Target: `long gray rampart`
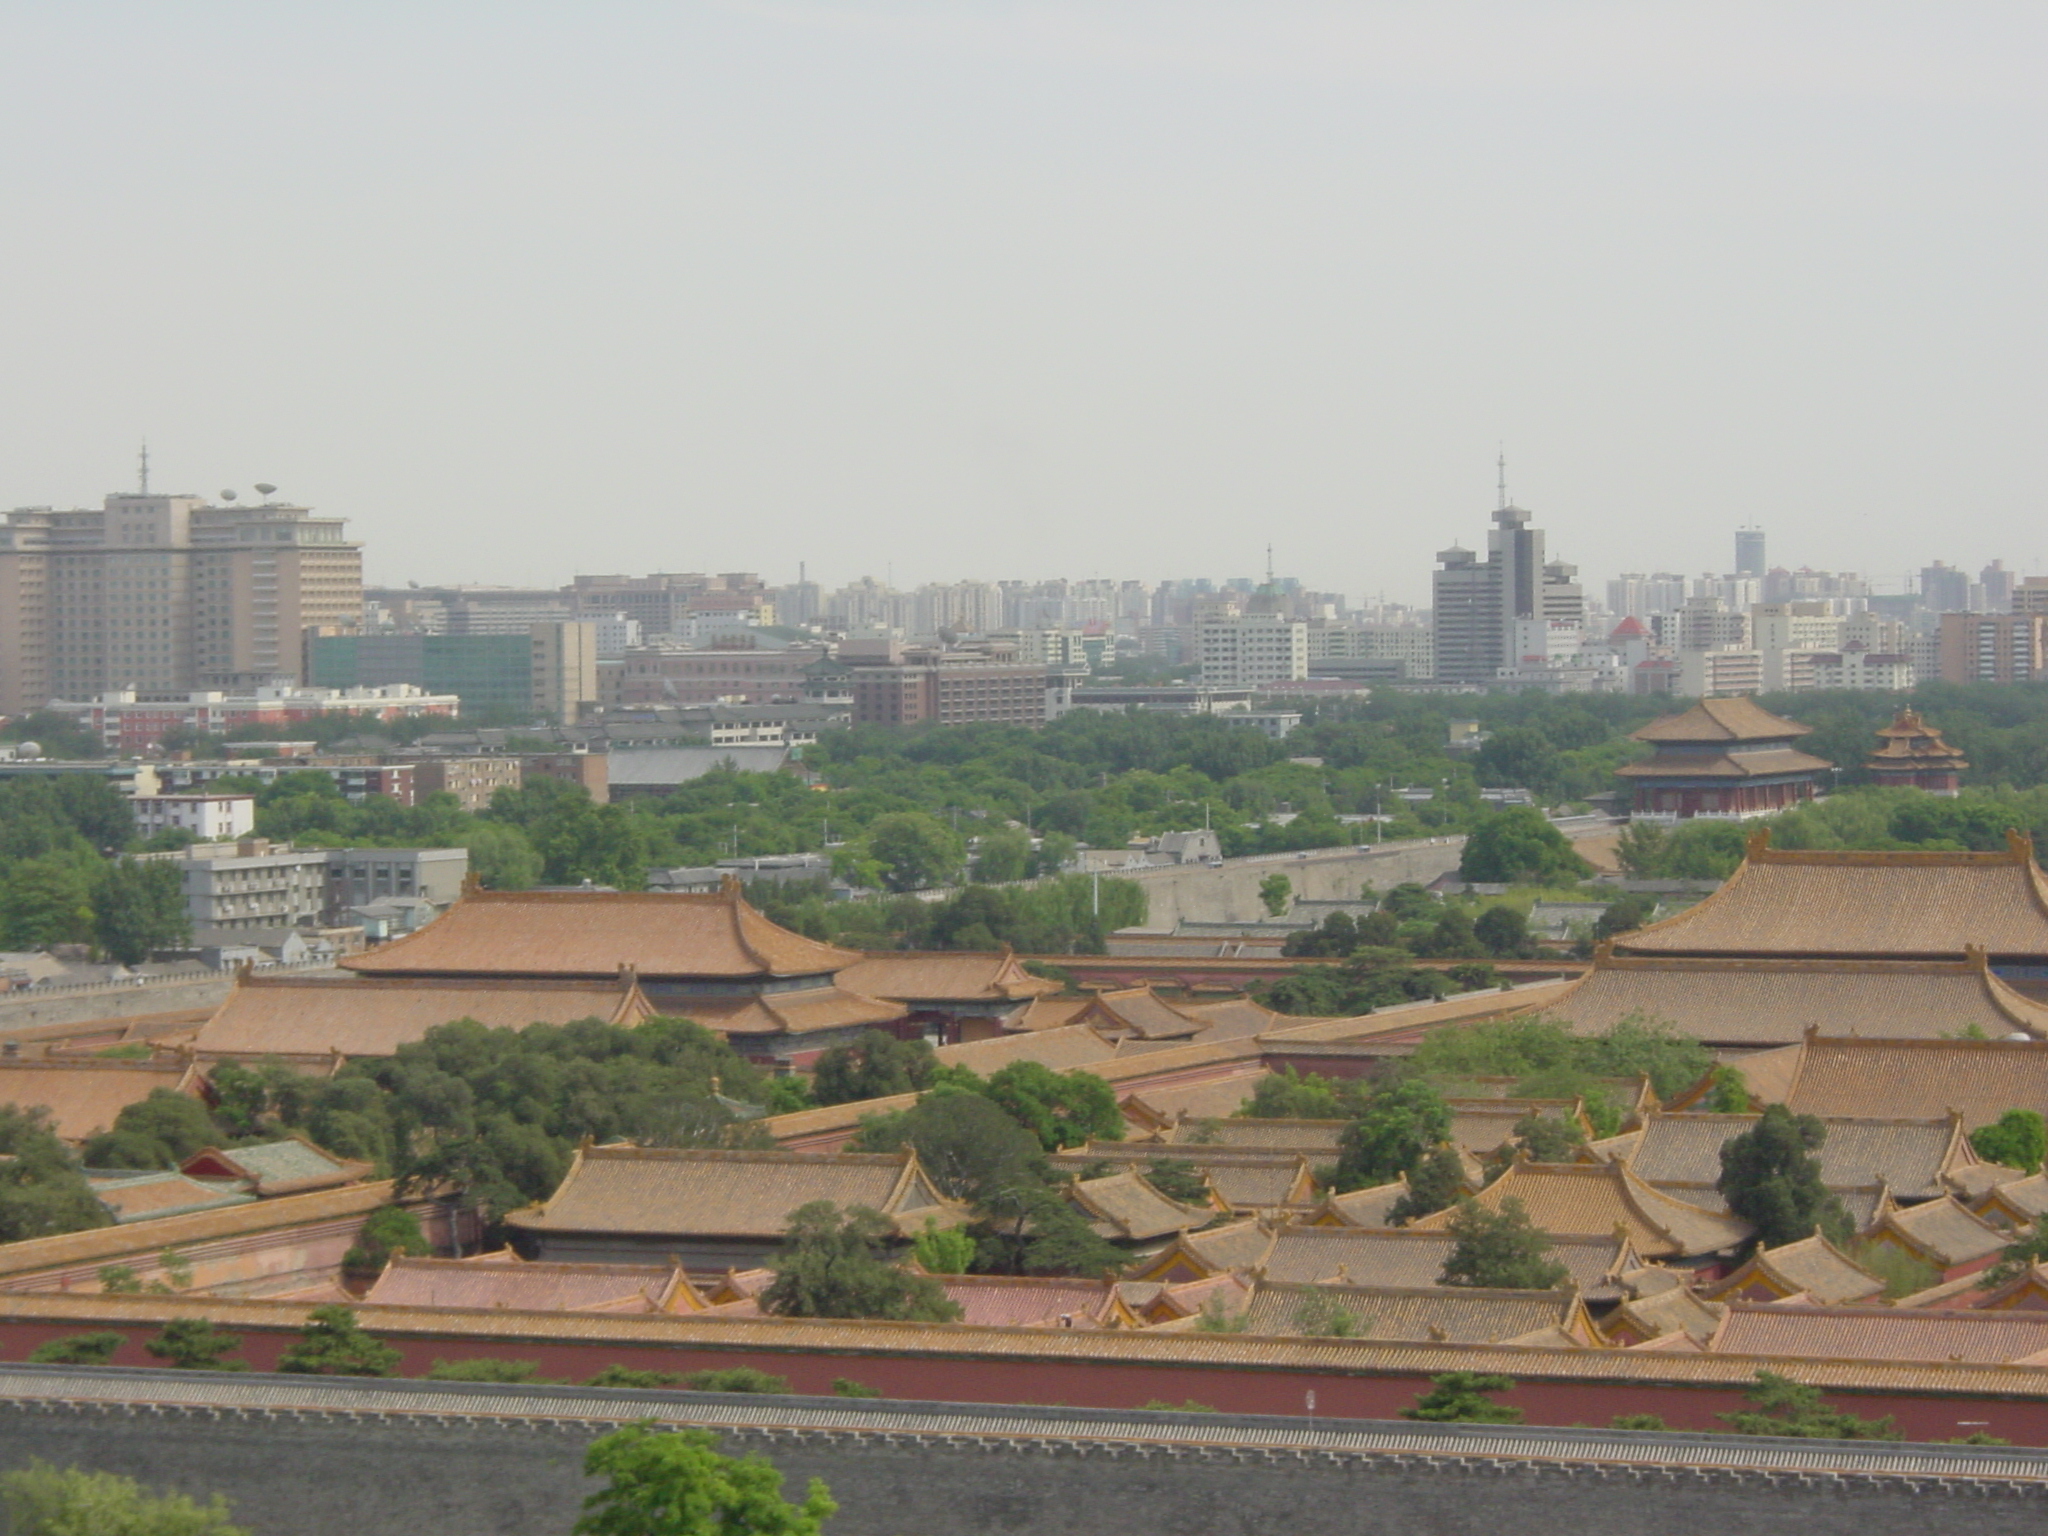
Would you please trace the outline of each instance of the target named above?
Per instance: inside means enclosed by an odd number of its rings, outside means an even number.
[[[638,1418],[715,1429],[728,1451],[764,1454],[786,1473],[793,1494],[812,1476],[824,1478],[841,1506],[830,1535],[1134,1536],[1146,1532],[1284,1532],[1291,1536],[1409,1530],[1443,1536],[1638,1536],[1648,1526],[1824,1536],[1918,1536],[1967,1524],[1974,1536],[2038,1531],[2048,1511],[2048,1454],[2031,1449],[1771,1440],[1742,1437],[945,1404],[15,1366],[0,1366],[0,1465],[19,1466],[32,1457],[123,1472],[156,1486],[226,1495],[256,1536],[360,1536],[369,1531],[430,1530],[445,1536],[562,1536],[586,1491],[580,1458],[593,1436]]]

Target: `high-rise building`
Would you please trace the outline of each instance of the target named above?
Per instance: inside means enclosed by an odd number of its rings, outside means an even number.
[[[362,612],[361,549],[344,538],[342,518],[316,517],[304,506],[272,501],[257,506],[213,505],[198,497],[140,492],[109,495],[100,509],[21,508],[0,519],[0,713],[33,710],[55,698],[83,699],[126,687],[146,692],[233,691],[303,681],[301,639],[309,627],[336,633],[358,629]]]
[[[1939,641],[1939,674],[1946,683],[2035,681],[2048,671],[2048,614],[2034,613],[1988,614],[1947,612],[1941,615]]]
[[[1937,560],[1920,572],[1920,589],[1923,606],[1935,613],[1966,612],[1970,607],[1970,583],[1966,572]]]
[[[599,700],[597,631],[595,623],[583,622],[534,623],[529,632],[531,667],[531,703],[534,710],[562,724],[573,724],[586,706],[594,706]]]
[[[1980,571],[1979,581],[1986,610],[1994,612],[2006,611],[2010,608],[2015,581],[2015,573],[2005,568],[2002,560],[1995,559]]]
[[[1754,525],[1737,529],[1735,536],[1735,570],[1737,574],[1760,577],[1768,570],[1766,558],[1766,538],[1764,530]]]
[[[2008,596],[2009,611],[2018,614],[2048,614],[2048,577],[2031,576],[2023,579],[2011,587]]]
[[[1518,663],[1516,620],[1546,620],[1583,625],[1586,605],[1573,565],[1546,561],[1544,533],[1529,525],[1530,512],[1505,503],[1492,514],[1495,527],[1489,533],[1486,559],[1459,547],[1441,552],[1433,583],[1435,622],[1435,670],[1438,681],[1487,684],[1496,680],[1501,669]]]

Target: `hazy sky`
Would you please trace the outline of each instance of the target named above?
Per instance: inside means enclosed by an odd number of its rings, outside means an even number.
[[[1773,559],[1897,576],[1935,558],[2040,570],[2048,253],[2048,4],[1524,1],[1516,4],[1162,0],[734,0],[726,4],[0,0],[0,505],[89,503],[132,482],[136,439],[150,438],[158,487],[212,492],[261,480],[354,523],[374,580],[557,582],[578,571],[732,569],[824,579],[1253,574],[1264,555],[1316,587],[1423,601],[1435,550],[1483,537],[1501,442],[1514,494],[1591,581],[1625,569],[1726,567],[1737,523],[1766,525]]]

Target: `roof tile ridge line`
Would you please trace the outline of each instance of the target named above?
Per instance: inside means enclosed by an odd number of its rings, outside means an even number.
[[[1688,1213],[1694,1213],[1720,1223],[1727,1223],[1746,1226],[1751,1225],[1731,1215],[1710,1210],[1680,1199],[1650,1184],[1634,1172],[1631,1159],[1624,1154],[1604,1164],[1584,1165],[1545,1165],[1561,1167],[1612,1167],[1618,1170],[1629,1198],[1634,1203],[1638,1190],[1646,1192],[1657,1201],[1676,1206]],[[1651,1225],[1668,1232],[1661,1223],[1649,1221]],[[1641,1214],[1648,1220],[1648,1212],[1646,1207]]]
[[[1662,920],[1635,931],[1633,936],[1638,938],[1669,930],[1703,913],[1716,902],[1738,888],[1746,873],[1759,856],[1768,854],[1769,829],[1762,828],[1752,835],[1743,859],[1732,873],[1714,890],[1697,902]],[[1618,949],[1626,956],[1636,947],[1625,942],[1633,935],[1620,934],[1607,941],[1611,950]]]
[[[467,903],[497,901],[522,893],[484,890],[481,886],[474,890],[464,889],[458,899],[428,922],[394,939],[388,939],[371,948],[352,955],[338,957],[335,963],[342,968],[356,970],[351,961],[366,961],[406,945],[427,933]]]

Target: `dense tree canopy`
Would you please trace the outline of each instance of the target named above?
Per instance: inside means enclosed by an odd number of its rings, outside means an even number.
[[[827,1199],[806,1204],[792,1213],[780,1247],[766,1262],[776,1277],[761,1297],[761,1308],[772,1315],[918,1321],[955,1321],[963,1314],[936,1280],[900,1267],[896,1229],[885,1215],[856,1205],[842,1211]]]
[[[1767,1105],[1755,1126],[1732,1138],[1721,1147],[1719,1188],[1733,1214],[1756,1227],[1756,1243],[1772,1248],[1810,1237],[1817,1229],[1837,1244],[1848,1241],[1854,1227],[1839,1199],[1824,1186],[1818,1153],[1826,1138],[1826,1126],[1818,1117],[1794,1114],[1780,1104]]]

